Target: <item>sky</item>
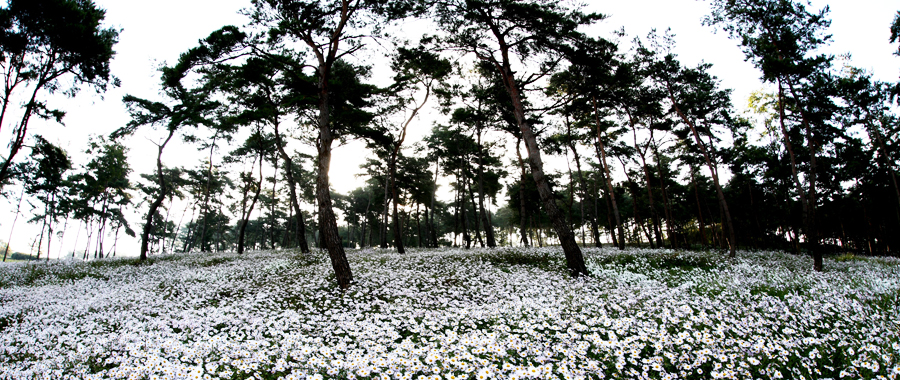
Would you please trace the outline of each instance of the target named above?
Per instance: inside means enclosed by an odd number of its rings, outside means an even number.
[[[48,97],[50,104],[67,112],[63,125],[47,122],[33,122],[29,128],[32,135],[39,134],[65,148],[77,166],[90,159],[83,152],[91,135],[106,135],[127,123],[129,118],[121,99],[125,94],[159,100],[159,66],[176,62],[181,53],[197,45],[197,41],[224,25],[244,25],[247,19],[238,12],[251,4],[248,0],[165,0],[149,1],[95,0],[98,6],[106,10],[105,26],[121,30],[115,58],[111,64],[112,73],[121,80],[122,86],[99,95],[87,88],[71,99],[56,95]],[[612,39],[615,31],[623,28],[628,37],[619,38],[623,48],[635,36],[643,37],[654,28],[661,32],[669,27],[676,36],[676,52],[685,64],[713,63],[711,72],[721,80],[722,87],[734,89],[732,100],[738,110],[744,109],[749,94],[762,88],[757,70],[745,60],[737,41],[730,40],[725,33],[700,23],[709,10],[707,2],[694,0],[632,0],[628,1],[588,1],[585,9],[607,15],[607,19],[587,30],[588,34]],[[896,81],[900,72],[900,59],[891,53],[897,49],[888,42],[890,24],[900,5],[894,1],[872,0],[812,1],[812,10],[829,5],[833,41],[825,50],[833,55],[852,53],[851,64],[869,71],[879,80]],[[361,142],[335,147],[331,172],[332,186],[339,192],[346,193],[360,185],[364,179],[357,176],[368,153]],[[0,240],[11,240],[12,249],[25,251],[39,232],[37,224],[26,224],[30,207],[23,205],[23,214],[12,229],[16,199],[2,199],[0,203]],[[145,127],[126,140],[134,182],[142,174],[155,170],[156,143],[163,137],[162,132]],[[195,147],[176,140],[164,153],[163,161],[165,165],[194,167],[202,155]],[[426,110],[412,125],[409,138],[411,142],[419,140],[431,130],[433,122],[442,118],[435,110]],[[139,245],[137,238],[120,241],[119,252],[136,255]],[[414,39],[428,26],[419,22],[399,29]],[[69,253],[77,232],[72,227],[66,234],[62,250]],[[138,230],[143,222],[144,207],[130,217],[132,227]],[[550,170],[563,170],[565,161],[549,159]],[[11,126],[2,126],[0,141],[9,141]],[[51,250],[51,257],[57,256],[57,246]],[[26,158],[20,154],[16,161]],[[174,212],[182,212],[176,205]],[[140,201],[137,192],[134,201]]]

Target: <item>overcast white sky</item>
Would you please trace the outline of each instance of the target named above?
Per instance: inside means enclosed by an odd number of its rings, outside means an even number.
[[[98,6],[106,10],[106,25],[122,30],[112,66],[113,73],[122,80],[122,86],[100,95],[85,90],[74,99],[51,98],[51,105],[67,111],[64,125],[34,122],[30,128],[32,134],[40,134],[64,147],[78,165],[88,160],[82,153],[91,134],[106,135],[129,121],[121,100],[125,93],[147,98],[157,97],[158,68],[163,62],[174,63],[180,53],[196,45],[197,41],[225,24],[243,25],[247,20],[237,12],[250,5],[249,0],[167,0],[147,1],[95,0]],[[760,88],[758,72],[744,59],[736,41],[729,40],[724,33],[715,34],[712,28],[701,25],[701,20],[709,12],[706,1],[686,0],[632,0],[628,1],[588,1],[588,10],[609,15],[607,20],[591,29],[590,34],[611,38],[613,31],[623,27],[628,35],[622,42],[627,42],[634,36],[644,36],[653,28],[663,31],[669,27],[676,35],[676,52],[686,64],[694,65],[704,60],[713,64],[712,72],[722,80],[723,87],[735,89],[733,103],[742,110],[749,93]],[[885,0],[812,1],[814,10],[829,4],[831,11],[833,42],[827,51],[833,54],[852,53],[852,65],[872,71],[877,79],[895,82],[900,72],[900,60],[890,53],[897,50],[888,43],[890,23],[900,6],[897,2]],[[367,153],[360,143],[336,148],[331,177],[335,190],[345,193],[360,185],[361,180],[355,176]],[[129,138],[130,160],[136,181],[139,173],[150,173],[155,168],[155,148],[151,141],[159,140],[160,133],[148,128]],[[198,159],[195,147],[178,143],[165,151],[164,162],[168,165],[194,167]],[[39,232],[36,225],[26,225],[28,205],[22,207],[27,213],[17,221],[12,242],[13,249],[25,251]],[[0,240],[9,240],[16,200],[0,200]],[[427,111],[410,132],[411,140],[419,139],[431,130],[431,123],[438,115]],[[134,238],[120,242],[119,253],[137,253],[139,242]],[[66,237],[64,252],[71,252],[76,232],[71,228]],[[0,140],[9,141],[11,127],[3,126]],[[142,215],[135,214],[131,221],[133,228],[140,229]],[[56,257],[58,245],[50,253]],[[422,28],[410,27],[403,30],[418,30]]]

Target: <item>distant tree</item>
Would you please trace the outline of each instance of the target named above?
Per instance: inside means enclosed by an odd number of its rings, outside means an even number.
[[[93,237],[96,232],[96,240],[94,240],[94,258],[104,257],[103,247],[105,234],[108,228],[121,226],[126,228],[126,233],[133,236],[134,234],[124,217],[123,208],[131,204],[131,196],[128,191],[133,187],[128,177],[132,171],[127,161],[127,148],[118,141],[110,141],[100,136],[91,140],[85,152],[91,159],[80,172],[74,174],[67,179],[72,183],[68,197],[72,199],[71,206],[74,219],[83,221],[88,232],[86,247],[83,253],[83,260],[88,258]]]
[[[694,69],[684,68],[673,54],[668,54],[651,63],[651,73],[670,101],[670,106],[682,123],[688,127],[689,133],[685,131],[683,138],[690,134],[694,139],[695,146],[701,153],[713,179],[724,218],[724,227],[728,232],[729,251],[731,257],[735,257],[737,244],[731,215],[718,172],[718,161],[714,155],[713,134],[713,125],[727,125],[734,121],[731,113],[730,90],[719,90],[717,79],[708,73],[710,64],[702,64]]]
[[[248,166],[249,170],[240,172],[239,187],[241,195],[239,211],[237,253],[242,254],[245,248],[245,235],[251,213],[253,212],[261,192],[264,178],[263,167],[266,158],[275,154],[275,142],[272,136],[263,134],[260,125],[256,131],[248,137],[244,144],[230,153],[230,161],[241,162],[249,158],[252,163]],[[258,164],[259,179],[253,178],[253,170]]]
[[[132,134],[140,127],[147,125],[162,125],[167,134],[157,144],[157,178],[159,182],[159,191],[150,205],[141,237],[141,245],[140,260],[146,260],[155,216],[158,209],[171,190],[166,182],[162,160],[163,150],[181,128],[191,126],[215,126],[214,122],[211,118],[219,107],[220,103],[212,99],[210,89],[203,86],[192,88],[184,87],[183,79],[198,66],[219,58],[223,51],[230,51],[235,41],[245,39],[244,34],[232,27],[218,30],[202,41],[200,45],[181,55],[176,65],[161,68],[161,84],[163,93],[171,105],[127,95],[123,99],[132,118],[128,124],[112,133],[110,137],[117,138]]]
[[[26,193],[35,197],[43,204],[43,212],[35,216],[33,220],[40,221],[43,235],[43,231],[47,230],[47,260],[49,258],[54,226],[59,220],[60,216],[67,215],[68,211],[65,206],[68,202],[64,199],[67,195],[70,184],[66,180],[65,174],[72,166],[67,154],[63,149],[55,145],[38,135],[34,137],[35,141],[30,159],[21,170],[25,177],[23,183]],[[38,258],[40,258],[40,250],[38,250]]]
[[[544,172],[540,149],[533,128],[526,115],[524,88],[552,72],[565,54],[574,50],[574,46],[588,38],[578,30],[603,18],[598,14],[586,14],[577,9],[567,9],[561,2],[544,0],[525,2],[518,2],[503,0],[439,1],[433,9],[438,23],[447,35],[443,42],[447,48],[473,54],[476,58],[489,64],[501,77],[509,95],[514,115],[529,156],[528,161],[545,209],[559,238],[566,258],[569,271],[574,276],[588,274],[582,255],[571,230],[555,203],[553,192]],[[512,65],[516,62],[533,61],[538,70],[529,75],[514,72]]]
[[[391,65],[395,72],[394,83],[391,89],[399,101],[395,108],[407,113],[396,134],[391,136],[389,161],[388,165],[389,175],[388,181],[393,201],[393,215],[394,243],[398,253],[404,253],[403,236],[398,213],[399,193],[396,182],[397,172],[397,163],[401,153],[401,149],[406,137],[409,126],[427,103],[434,90],[441,91],[435,87],[442,85],[451,72],[452,67],[449,61],[441,58],[435,53],[426,50],[423,45],[413,48],[399,47]],[[425,92],[421,96],[421,101],[415,100],[415,94]]]
[[[154,218],[158,223],[155,222],[150,234],[151,244],[151,251],[160,251],[164,252],[166,248],[166,240],[175,238],[174,234],[177,232],[175,224],[169,220],[174,198],[178,196],[179,200],[184,198],[184,190],[188,182],[184,175],[185,171],[179,168],[165,168],[163,173],[166,177],[165,182],[167,186],[166,197],[169,205],[161,204],[160,209],[165,209],[165,216],[159,210]],[[154,199],[156,195],[160,193],[160,189],[158,187],[160,182],[155,172],[150,174],[141,174],[142,179],[146,180],[147,183],[138,182],[137,189],[145,194],[145,199]]]
[[[316,185],[320,227],[340,287],[345,290],[352,282],[352,274],[344,252],[330,198],[329,175],[332,142],[342,134],[352,132],[352,126],[360,126],[359,111],[361,105],[340,100],[341,95],[348,100],[364,95],[337,92],[341,87],[336,81],[335,65],[344,58],[364,48],[364,38],[387,21],[394,20],[407,16],[421,4],[414,1],[370,1],[348,0],[311,1],[298,0],[253,0],[254,10],[250,13],[253,23],[271,28],[270,37],[294,41],[304,45],[314,60],[310,66],[315,69],[316,100],[318,111],[316,122],[318,129],[318,176]]]
[[[827,92],[831,90],[833,79],[829,74],[833,57],[823,54],[818,54],[815,50],[830,41],[830,35],[825,34],[830,22],[827,18],[828,6],[816,13],[809,12],[803,2],[786,0],[712,0],[712,11],[705,23],[722,27],[732,38],[740,40],[746,57],[761,71],[763,80],[776,85],[778,89],[779,128],[790,159],[795,187],[802,204],[804,229],[808,248],[814,259],[814,269],[821,272],[823,263],[822,253],[819,249],[820,240],[817,225],[816,209],[819,204],[819,153],[827,145],[835,140],[838,133],[831,123],[835,110],[831,97]],[[800,168],[795,149],[805,149],[809,156],[804,187],[800,175]]]
[[[118,40],[118,31],[112,28],[104,29],[99,26],[106,14],[91,1],[73,0],[9,0],[0,10],[0,75],[4,81],[0,110],[0,129],[5,124],[10,105],[18,95],[17,89],[29,89],[20,120],[15,124],[7,156],[0,165],[0,189],[10,176],[11,163],[25,142],[29,122],[32,116],[62,122],[64,111],[50,108],[46,101],[40,99],[40,94],[61,91],[68,96],[75,96],[81,85],[93,86],[98,92],[104,91],[109,83],[118,86],[118,80],[110,75],[109,63],[114,55],[113,46]],[[70,88],[63,88],[68,83],[72,83]],[[67,82],[60,82],[67,77]]]

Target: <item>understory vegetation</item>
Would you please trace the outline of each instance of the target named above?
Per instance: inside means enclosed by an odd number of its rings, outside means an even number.
[[[589,277],[569,277],[560,247],[528,248],[412,250],[403,255],[385,250],[348,251],[356,282],[346,292],[339,289],[324,251],[307,254],[286,250],[234,253],[161,255],[143,262],[127,258],[85,262],[17,263],[0,265],[0,379],[507,379],[648,378],[653,379],[776,378],[896,378],[900,371],[900,259],[847,256],[827,258],[824,272],[814,272],[809,257],[773,251],[740,251],[734,260],[717,253],[642,249],[584,248]]]

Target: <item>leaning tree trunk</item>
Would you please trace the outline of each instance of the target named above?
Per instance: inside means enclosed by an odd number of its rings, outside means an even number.
[[[297,181],[294,177],[293,172],[293,162],[290,156],[286,153],[279,129],[279,124],[276,119],[274,124],[275,128],[276,145],[278,149],[279,154],[284,162],[284,169],[288,183],[290,200],[295,216],[296,229],[295,236],[302,253],[309,253],[309,248],[306,236],[305,225],[302,212],[299,205],[296,188]]]
[[[649,141],[642,151],[638,143],[635,123],[629,111],[629,121],[633,134],[635,150],[639,152],[641,160],[642,168],[646,184],[653,231],[655,235],[657,248],[663,248],[661,229],[658,212],[655,207],[650,175],[649,171],[647,167],[646,156],[647,149],[649,148]],[[650,139],[653,140],[653,129],[649,127]]]
[[[809,181],[809,196],[807,201],[806,210],[805,221],[807,228],[807,238],[810,252],[814,260],[814,270],[819,271],[823,271],[823,257],[821,252],[816,219],[817,197],[817,164],[816,143],[810,120],[806,117],[806,113],[801,107],[801,123],[805,126],[805,130],[809,146],[810,162],[808,175]],[[799,98],[796,93],[793,84],[788,77],[787,84],[789,89],[795,98]],[[784,92],[780,82],[779,81],[780,94]],[[783,103],[780,108],[783,116]],[[780,95],[781,101],[784,96]],[[788,141],[786,136],[784,141]]]
[[[396,162],[397,158],[395,152],[390,164],[390,186],[393,199],[393,204],[392,227],[394,235],[394,240],[397,252],[401,254],[405,253],[403,241],[403,236],[401,222],[399,218],[398,206],[399,202],[399,192],[397,188],[395,175],[396,169]]]
[[[479,151],[478,152],[478,191],[479,195],[478,200],[479,202],[480,214],[484,228],[488,248],[496,248],[496,243],[493,228],[489,220],[485,209],[484,194],[484,175],[481,138],[481,129],[479,126],[477,142]]]
[[[259,163],[259,173],[260,171],[259,181],[257,182],[254,196],[250,206],[246,211],[242,210],[242,214],[241,225],[239,229],[237,253],[241,255],[244,251],[245,239],[245,234],[246,228],[249,222],[249,218],[258,200],[261,190],[263,178],[263,174],[262,170],[264,158],[262,152],[260,152]]]
[[[328,251],[336,279],[341,289],[347,289],[353,279],[351,270],[339,235],[330,194],[329,174],[331,158],[331,147],[334,137],[330,128],[330,112],[328,80],[330,65],[322,64],[319,71],[319,109],[318,124],[319,130],[318,153],[318,169],[316,185],[316,192],[319,211],[320,230],[324,233],[322,237]]]
[[[505,45],[501,36],[497,36],[501,42],[501,49],[504,58],[501,71],[505,86],[510,96],[515,117],[529,156],[528,162],[532,170],[532,175],[548,216],[558,237],[567,261],[567,266],[571,275],[576,276],[588,274],[581,251],[575,239],[574,233],[566,222],[562,213],[558,210],[550,184],[543,170],[543,163],[540,150],[533,130],[526,118],[524,106],[520,92],[519,85],[513,76],[513,72],[509,64],[508,53],[509,46]]]
[[[149,248],[149,239],[153,224],[153,218],[164,199],[167,192],[167,185],[165,181],[161,159],[164,148],[174,135],[175,128],[170,128],[169,133],[166,139],[162,144],[158,146],[157,167],[158,184],[160,185],[159,192],[154,200],[150,205],[148,212],[146,221],[141,234],[141,247],[139,261],[146,261]]]
[[[206,238],[208,229],[209,217],[209,204],[211,188],[211,184],[213,173],[213,165],[212,160],[215,147],[215,142],[218,136],[217,132],[213,138],[211,146],[210,145],[209,161],[206,184],[204,192],[204,197],[202,210],[203,216],[203,225],[200,237],[201,241],[201,251],[211,251]]]
[[[605,147],[602,141],[598,108],[596,98],[592,96],[592,102],[596,127],[597,129],[597,144],[596,148],[599,154],[601,167],[604,173],[613,210],[618,231],[618,247],[620,250],[624,250],[625,241],[624,236],[624,228],[622,225],[619,211],[615,195],[615,191],[612,182],[611,174],[606,160]]]
[[[588,191],[587,184],[582,171],[580,156],[577,151],[575,146],[571,139],[567,139],[569,148],[573,153],[576,165],[576,169],[579,182],[579,187],[581,191],[582,203],[589,201],[588,209],[591,213],[589,220],[592,237],[597,248],[603,247],[599,237],[599,232],[597,220],[596,205],[595,200],[588,196]],[[567,129],[571,127],[567,122]]]
[[[529,247],[528,233],[526,215],[525,189],[526,171],[523,159],[520,152],[519,146],[521,142],[521,138],[517,139],[516,151],[521,171],[521,176],[520,180],[519,193],[520,219],[520,224],[521,238],[522,242],[525,247]]]
[[[676,102],[671,87],[667,84],[668,94],[676,112],[685,124],[687,124],[692,132],[696,142],[700,148],[714,181],[716,187],[719,203],[725,217],[725,223],[728,229],[729,254],[733,259],[736,255],[736,237],[730,213],[719,179],[717,171],[712,162],[707,148],[701,139],[693,122],[689,120],[685,114],[681,111]]]

